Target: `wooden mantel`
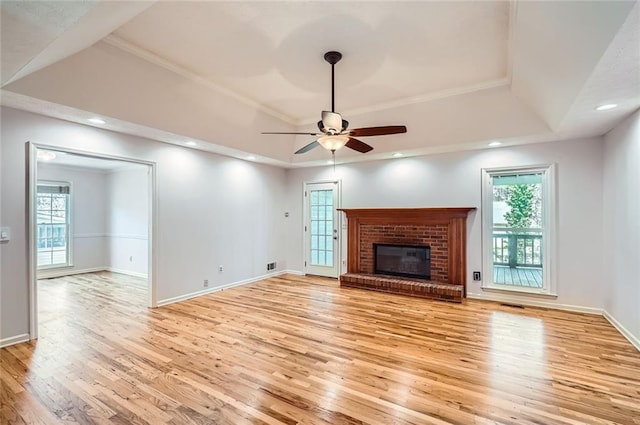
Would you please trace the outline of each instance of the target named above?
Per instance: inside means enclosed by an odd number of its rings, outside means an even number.
[[[451,208],[392,208],[338,209],[346,213],[347,220],[347,273],[361,273],[360,229],[362,225],[378,225],[417,226],[446,225],[448,230],[448,281],[443,283],[458,285],[463,285],[466,296],[466,222],[468,214],[477,208],[473,207],[455,207]]]

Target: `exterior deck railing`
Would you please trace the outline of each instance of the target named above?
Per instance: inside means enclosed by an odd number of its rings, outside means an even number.
[[[542,267],[542,230],[535,228],[517,228],[497,227],[493,229],[493,263],[496,265],[503,265],[511,267]]]

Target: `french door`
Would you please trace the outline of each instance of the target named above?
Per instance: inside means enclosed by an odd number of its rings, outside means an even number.
[[[305,238],[305,274],[316,275],[337,278],[339,273],[340,258],[339,253],[340,249],[339,237],[340,231],[338,210],[340,197],[338,180],[333,182],[311,183],[306,183],[304,188],[305,218],[304,232]]]

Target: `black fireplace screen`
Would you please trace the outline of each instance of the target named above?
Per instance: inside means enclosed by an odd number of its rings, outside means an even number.
[[[374,244],[374,269],[376,274],[392,275],[416,278],[430,280],[430,246],[414,246],[383,244]]]

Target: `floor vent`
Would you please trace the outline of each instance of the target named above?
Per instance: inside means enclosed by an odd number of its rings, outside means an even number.
[[[522,305],[512,304],[504,303],[499,304],[502,306],[515,308],[524,309],[524,306]]]

